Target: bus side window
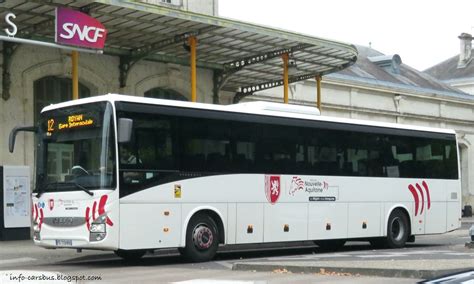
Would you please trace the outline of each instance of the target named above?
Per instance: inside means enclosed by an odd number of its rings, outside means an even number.
[[[173,128],[175,120],[171,117],[164,115],[160,115],[145,113],[134,113],[130,112],[121,115],[134,119],[131,141],[125,144],[119,144],[120,172],[120,181],[125,184],[132,185],[131,190],[135,186],[139,187],[158,179],[166,176],[163,171],[175,170],[176,165],[174,156],[176,155],[173,140]]]
[[[246,173],[257,172],[255,167],[256,163],[256,126],[254,123],[242,122],[232,122],[233,130],[230,135],[231,142],[230,149],[232,158],[231,165],[231,170],[234,172],[241,172]]]
[[[235,172],[252,172],[255,159],[255,142],[247,142],[239,141],[235,143],[235,154],[233,157],[233,164]]]

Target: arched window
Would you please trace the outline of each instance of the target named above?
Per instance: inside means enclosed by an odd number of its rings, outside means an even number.
[[[176,91],[172,89],[158,87],[156,88],[151,89],[143,94],[146,97],[152,98],[167,99],[171,100],[188,101],[188,99],[187,98]]]
[[[37,122],[41,109],[46,106],[52,104],[67,101],[72,99],[72,79],[68,78],[64,78],[53,76],[49,76],[36,80],[34,83],[34,119],[35,123]],[[79,82],[79,98],[90,97],[91,93],[90,89]]]

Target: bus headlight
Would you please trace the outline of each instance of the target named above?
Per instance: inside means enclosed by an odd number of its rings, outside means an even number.
[[[106,225],[107,215],[105,214],[98,217],[91,223],[90,230],[89,240],[90,242],[94,242],[103,240],[106,236]]]
[[[39,232],[40,231],[39,226],[39,224],[35,222],[33,224],[33,231],[35,232]]]
[[[92,233],[105,233],[106,231],[106,224],[93,224],[95,223],[91,224],[90,231]]]
[[[40,231],[38,223],[34,222],[33,225],[33,240],[40,241],[41,239],[40,235]]]

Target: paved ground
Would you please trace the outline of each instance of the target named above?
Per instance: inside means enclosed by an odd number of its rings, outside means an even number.
[[[240,261],[233,264],[233,270],[244,270],[267,271],[282,270],[296,273],[303,272],[307,273],[323,271],[327,273],[347,273],[388,277],[403,277],[419,279],[428,279],[462,271],[474,270],[474,249],[470,249],[465,246],[466,242],[471,242],[467,231],[473,223],[474,219],[465,218],[461,229],[444,235],[425,236],[417,237],[415,244],[408,244],[406,248],[397,250],[374,250],[368,244],[352,242],[347,245],[341,251],[329,253],[314,253],[310,255],[300,255],[280,257],[262,258],[255,260]]]
[[[385,281],[392,283],[412,283],[450,272],[474,269],[474,249],[468,249],[463,245],[470,240],[467,230],[474,221],[470,219],[464,219],[462,229],[448,234],[418,237],[415,244],[409,244],[407,248],[395,250],[374,250],[366,243],[348,243],[343,250],[336,252],[323,252],[316,246],[308,242],[292,244],[292,248],[283,248],[279,245],[242,246],[221,249],[215,261],[199,264],[186,263],[180,258],[175,250],[164,250],[146,256],[140,263],[125,263],[110,252],[85,251],[78,255],[74,250],[48,250],[34,246],[31,241],[20,241],[0,242],[0,276],[1,283],[23,283],[9,278],[33,273],[34,275],[57,274],[72,276],[98,276],[102,279],[96,283],[119,282],[140,282],[167,283],[172,282],[195,283],[331,283],[378,283]]]

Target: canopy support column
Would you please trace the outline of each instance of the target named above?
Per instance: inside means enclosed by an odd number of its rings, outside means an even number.
[[[285,54],[282,54],[283,65],[283,69],[284,91],[284,103],[287,104],[288,104],[288,91],[289,87],[288,78],[288,67],[289,57],[288,53],[283,53]]]
[[[197,99],[196,96],[196,52],[197,40],[195,36],[191,36],[188,38],[188,42],[190,49],[190,58],[191,78],[191,101],[195,103]]]
[[[72,94],[73,100],[77,100],[79,97],[79,87],[78,68],[78,58],[79,56],[78,51],[72,51],[71,55],[72,59]]]
[[[321,109],[321,81],[322,77],[319,75],[316,76],[316,77],[317,101],[317,107],[321,113],[322,110]]]
[[[3,100],[7,101],[10,97],[11,80],[11,76],[10,72],[12,61],[13,55],[18,45],[13,43],[4,41],[3,44],[3,58],[2,89],[2,96]]]

